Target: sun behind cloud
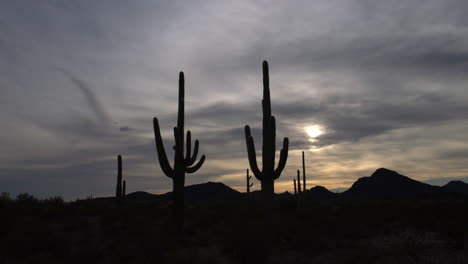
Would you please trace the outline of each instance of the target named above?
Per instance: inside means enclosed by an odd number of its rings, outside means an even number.
[[[310,126],[307,126],[305,129],[305,130],[309,137],[313,139],[323,134],[324,132],[322,127],[318,125],[314,125]]]

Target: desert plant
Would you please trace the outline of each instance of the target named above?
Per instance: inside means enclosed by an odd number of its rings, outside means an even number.
[[[301,182],[300,174],[300,170],[297,170],[297,184],[298,192],[297,192],[299,199],[302,195]]]
[[[304,151],[302,151],[302,160],[303,176],[303,189],[304,195],[305,195],[307,191],[306,184],[306,177],[305,162]]]
[[[297,180],[293,179],[294,187],[294,195],[297,195],[297,192],[296,181]]]
[[[123,180],[122,195],[123,198],[125,198],[126,194],[126,182],[127,181]]]
[[[250,181],[252,177],[252,176],[249,175],[249,169],[246,169],[246,179],[247,195],[251,194],[250,193],[250,189],[253,185],[254,184],[250,182]]]
[[[186,154],[184,159],[184,73],[180,71],[179,78],[178,113],[177,125],[174,129],[175,146],[174,147],[174,162],[173,169],[169,164],[163,143],[158,120],[155,116],[153,122],[157,154],[160,166],[165,175],[173,180],[173,189],[174,213],[176,228],[180,230],[183,226],[184,220],[184,195],[185,173],[194,173],[201,167],[205,159],[205,155],[202,156],[197,164],[193,165],[197,158],[199,143],[196,139],[192,155],[191,150],[191,132],[187,130],[186,141]]]
[[[121,200],[122,196],[122,159],[121,155],[118,155],[118,159],[117,157],[118,163],[118,172],[117,177],[116,194],[116,198],[117,200]]]
[[[247,124],[245,127],[245,132],[249,162],[251,169],[256,178],[261,182],[261,188],[264,200],[269,201],[273,199],[274,191],[274,180],[279,178],[286,164],[288,153],[288,145],[289,141],[287,137],[284,138],[283,143],[283,147],[280,153],[280,157],[278,166],[275,170],[276,134],[276,126],[275,117],[271,115],[271,108],[269,84],[269,79],[268,64],[265,60],[263,63],[263,98],[262,102],[263,116],[263,135],[262,158],[262,163],[263,169],[261,172],[257,164],[255,147],[253,138],[251,135],[250,128]]]

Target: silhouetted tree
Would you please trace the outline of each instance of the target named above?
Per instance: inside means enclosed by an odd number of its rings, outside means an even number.
[[[280,157],[278,166],[275,170],[276,132],[276,126],[275,117],[271,115],[271,108],[269,84],[268,62],[264,61],[263,64],[263,98],[262,102],[263,116],[263,135],[262,158],[262,163],[263,169],[261,172],[257,164],[255,147],[253,138],[248,125],[245,126],[245,132],[249,162],[251,169],[256,178],[261,182],[261,188],[264,200],[269,201],[273,199],[274,191],[274,180],[279,178],[286,164],[288,153],[288,139],[286,136],[283,141],[283,147],[280,153]]]
[[[185,173],[194,173],[201,167],[205,159],[205,155],[204,154],[196,165],[192,166],[195,162],[197,157],[199,145],[198,140],[195,140],[195,144],[193,154],[191,152],[191,132],[187,130],[186,141],[186,155],[184,159],[184,73],[180,71],[179,78],[178,113],[177,126],[174,128],[175,148],[173,169],[169,164],[162,140],[158,119],[155,116],[153,120],[156,148],[160,165],[160,166],[165,175],[173,180],[173,189],[174,213],[176,228],[180,230],[183,226],[184,220],[184,195]]]

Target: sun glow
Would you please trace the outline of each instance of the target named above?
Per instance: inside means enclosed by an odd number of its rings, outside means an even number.
[[[315,138],[323,134],[322,128],[321,127],[317,125],[312,125],[314,126],[309,126],[305,128],[305,130],[309,137],[314,138]]]

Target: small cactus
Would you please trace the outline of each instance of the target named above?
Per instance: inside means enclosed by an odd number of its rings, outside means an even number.
[[[250,189],[253,185],[253,183],[250,183],[250,181],[252,177],[253,176],[249,176],[249,169],[246,169],[246,179],[247,185],[246,183],[247,191],[248,196],[250,193]]]
[[[123,181],[122,196],[124,199],[126,195],[126,182],[124,179]]]
[[[297,179],[293,179],[294,187],[294,194],[296,197],[297,193],[296,180]]]
[[[302,159],[303,175],[303,190],[305,194],[307,192],[306,183],[306,177],[305,162],[304,151],[302,151]]]
[[[245,127],[245,134],[247,146],[248,156],[250,167],[253,173],[258,180],[261,181],[261,188],[264,200],[269,201],[273,200],[274,190],[274,181],[279,178],[286,164],[288,153],[289,140],[286,136],[283,141],[283,147],[280,153],[280,159],[277,167],[275,170],[276,126],[275,117],[271,115],[271,108],[269,84],[269,75],[268,64],[265,60],[262,65],[263,69],[263,98],[262,102],[263,116],[263,135],[262,158],[263,171],[260,170],[257,164],[255,147],[253,138],[251,135],[250,128],[247,124]]]
[[[300,174],[300,170],[297,170],[297,180],[298,196],[300,197],[302,195],[301,182]]]
[[[116,196],[117,200],[120,200],[122,197],[122,159],[121,155],[118,155],[118,170],[117,179],[116,192]]]

